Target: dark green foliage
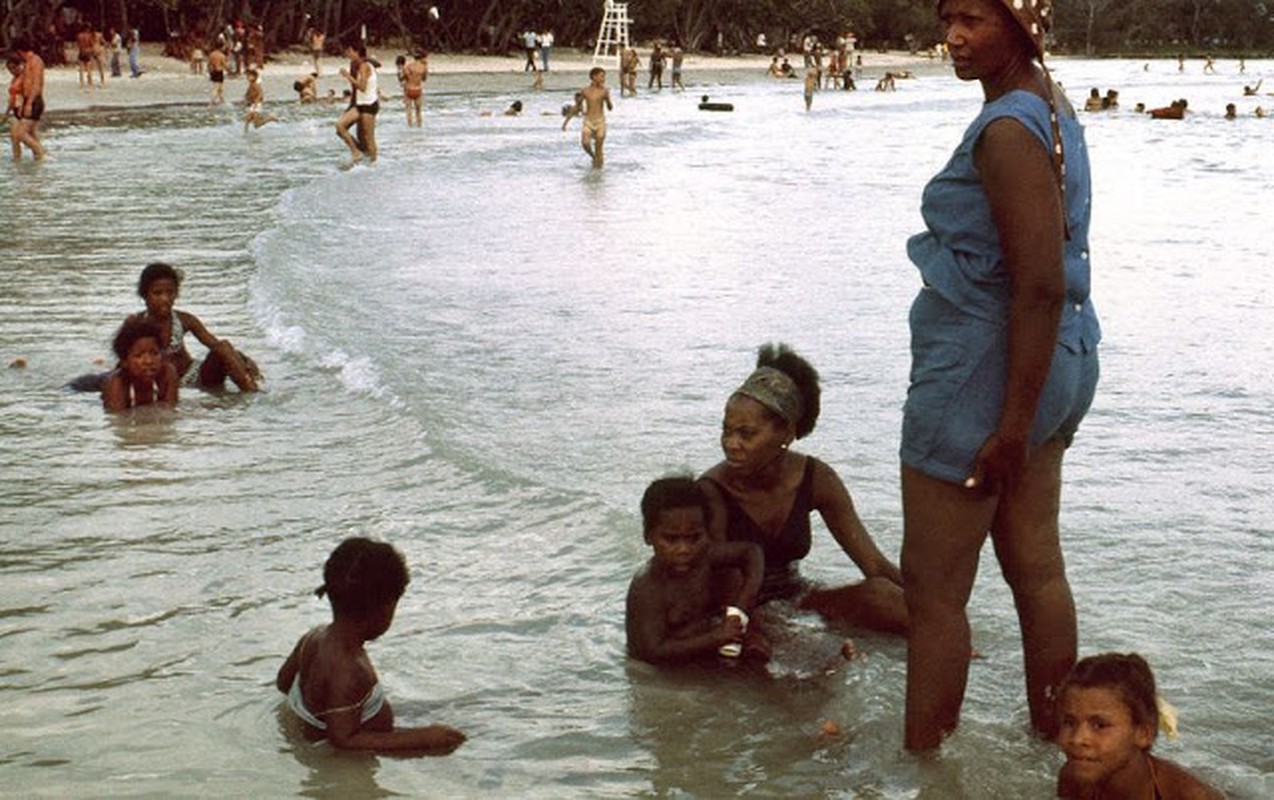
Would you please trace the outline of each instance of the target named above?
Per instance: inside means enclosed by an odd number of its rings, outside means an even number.
[[[590,48],[601,20],[603,0],[96,0],[71,3],[66,0],[9,0],[3,13],[0,36],[46,33],[60,19],[62,6],[81,7],[95,27],[139,28],[145,41],[158,41],[199,29],[209,36],[235,17],[263,25],[270,52],[298,44],[309,18],[327,32],[330,43],[366,24],[371,45],[424,46],[433,51],[514,52],[521,48],[517,37],[524,29],[553,30],[558,47]],[[814,32],[829,46],[837,33],[852,30],[865,48],[929,48],[940,37],[933,0],[630,0],[634,38],[643,45],[657,38],[681,42],[687,49],[728,53],[754,51],[757,34],[764,33],[771,49]],[[1105,54],[1246,53],[1256,56],[1274,51],[1274,0],[1057,0],[1051,48],[1056,52]],[[432,21],[427,9],[436,4],[441,18]]]

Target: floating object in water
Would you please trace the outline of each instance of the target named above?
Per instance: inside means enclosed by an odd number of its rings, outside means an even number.
[[[708,95],[703,95],[698,106],[699,110],[710,111],[733,111],[734,107],[732,103],[710,102]]]
[[[9,368],[14,369],[22,369],[27,367],[27,360],[23,357],[19,356],[10,363]]]

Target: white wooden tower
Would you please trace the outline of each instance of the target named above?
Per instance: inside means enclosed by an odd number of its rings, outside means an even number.
[[[617,57],[621,51],[629,47],[629,32],[631,20],[628,14],[628,3],[611,0],[604,0],[603,15],[592,60],[594,64],[611,57]]]

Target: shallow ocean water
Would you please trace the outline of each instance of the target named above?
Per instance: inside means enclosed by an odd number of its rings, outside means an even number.
[[[919,283],[902,245],[919,227],[919,195],[977,111],[979,91],[935,70],[888,92],[820,93],[806,115],[797,85],[721,73],[688,91],[616,100],[603,172],[589,170],[574,125],[559,132],[562,93],[435,93],[422,131],[407,130],[392,102],[380,116],[381,163],[342,172],[330,109],[276,104],[283,122],[245,136],[232,110],[193,106],[51,115],[49,163],[5,167],[0,359],[30,366],[0,371],[0,641],[0,792],[16,796],[219,795],[594,797],[615,796],[1051,797],[1059,755],[1028,737],[1015,616],[989,550],[969,611],[978,648],[961,728],[932,763],[901,752],[904,643],[848,630],[868,656],[824,675],[817,644],[830,636],[814,618],[793,621],[801,640],[767,678],[731,673],[662,674],[624,658],[622,618],[627,579],[645,558],[636,501],[651,478],[715,463],[721,408],[765,340],[789,341],[823,373],[823,418],[800,447],[837,467],[881,548],[896,557],[901,531],[895,453],[908,363],[906,312]],[[1267,278],[1274,119],[1256,119],[1240,90],[1274,65],[1249,61],[1247,75],[1177,75],[1174,62],[1059,61],[1055,72],[1078,103],[1092,85],[1122,89],[1122,111],[1084,116],[1094,173],[1094,299],[1104,327],[1102,386],[1068,459],[1062,525],[1084,652],[1140,650],[1181,715],[1182,737],[1155,748],[1238,797],[1269,797],[1274,760],[1271,633],[1274,413],[1274,300]],[[414,574],[392,630],[369,649],[401,721],[454,723],[471,737],[453,757],[419,760],[336,754],[290,737],[272,677],[298,635],[328,615],[312,592],[331,547],[354,532],[386,539],[405,552]],[[138,305],[136,275],[152,259],[184,269],[182,305],[262,363],[268,391],[253,397],[184,392],[178,411],[105,417],[96,399],[61,387],[107,354],[115,324]],[[830,582],[858,576],[820,527],[805,573]],[[1155,122],[1130,110],[1186,96],[1195,111],[1184,122]],[[697,112],[700,93],[737,105],[732,115]],[[524,117],[481,116],[523,98]],[[839,722],[841,738],[818,738],[823,719]],[[1225,102],[1239,104],[1242,119],[1223,120]]]

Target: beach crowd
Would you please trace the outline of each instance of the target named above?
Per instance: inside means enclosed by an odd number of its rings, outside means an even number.
[[[1059,745],[1066,758],[1056,785],[1061,798],[1212,798],[1220,794],[1179,766],[1151,754],[1159,730],[1174,733],[1174,713],[1157,695],[1152,669],[1137,653],[1079,656],[1079,633],[1059,536],[1063,459],[1097,393],[1101,331],[1092,300],[1089,243],[1091,184],[1087,148],[1078,116],[1049,74],[1043,45],[1051,14],[1050,0],[942,0],[937,5],[945,37],[939,54],[962,80],[980,83],[986,101],[948,163],[922,190],[924,229],[906,243],[921,286],[910,308],[911,374],[901,421],[902,550],[897,563],[879,549],[857,513],[847,484],[830,465],[795,448],[819,421],[820,375],[807,359],[784,344],[762,344],[755,365],[725,397],[720,432],[721,461],[700,473],[652,480],[639,502],[643,538],[652,554],[630,580],[624,617],[629,656],[658,666],[765,670],[775,608],[810,610],[827,621],[907,639],[904,744],[912,752],[934,751],[957,727],[975,650],[966,613],[982,549],[989,539],[1016,605],[1023,643],[1025,690],[1032,732]],[[330,601],[332,620],[300,636],[275,678],[305,737],[349,749],[444,755],[463,745],[466,735],[449,725],[400,726],[363,645],[387,633],[409,581],[406,561],[391,545],[365,536],[342,540],[326,561],[318,594]],[[254,361],[177,304],[183,274],[158,261],[143,268],[136,289],[145,308],[123,320],[112,342],[117,364],[105,373],[77,379],[77,388],[96,391],[112,414],[146,406],[175,407],[182,390],[257,392],[264,378]],[[312,25],[302,39],[312,67],[292,85],[299,103],[345,104],[333,125],[353,164],[377,161],[376,124],[387,94],[379,78],[385,68],[356,33],[341,41],[340,91],[320,89],[327,36]],[[226,79],[244,76],[244,132],[272,123],[260,74],[270,68],[259,27],[240,24],[172,42],[171,49],[211,84],[209,103],[223,104]],[[46,156],[38,128],[45,114],[46,64],[32,40],[20,39],[10,57],[9,121],[14,160]],[[799,78],[807,111],[819,90],[854,90],[864,75],[852,34],[843,34],[827,53],[815,37],[802,42],[804,77],[777,51],[767,71],[775,79]],[[135,32],[99,31],[80,19],[73,38],[80,86],[86,91],[122,76],[121,56],[128,54],[131,78],[145,80]],[[601,168],[612,99],[605,69],[594,66],[561,115],[581,119],[581,144],[593,168]],[[863,578],[829,587],[802,578],[799,563],[810,554],[815,513]],[[418,50],[398,57],[395,66],[408,126],[423,127],[429,52]],[[654,43],[646,59],[648,91],[684,89],[685,49],[675,41]],[[550,69],[553,33],[528,30],[520,37],[535,89]],[[618,56],[620,97],[635,96],[642,57],[630,46]],[[1119,110],[1119,91],[1092,89],[1082,111],[1107,114]],[[1188,103],[1144,111],[1153,119],[1183,119]],[[875,87],[891,92],[911,71],[890,70]],[[185,347],[188,333],[207,351],[200,362]],[[846,640],[839,658],[851,664],[858,648]],[[1242,96],[1258,97],[1260,80]]]

